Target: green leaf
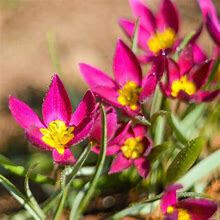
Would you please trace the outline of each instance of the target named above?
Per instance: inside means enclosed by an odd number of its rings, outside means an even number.
[[[72,212],[71,210],[71,214],[70,219],[75,220],[77,220],[79,217],[84,211],[88,205],[95,191],[96,187],[98,183],[98,180],[101,175],[103,169],[106,156],[107,137],[107,132],[106,117],[106,113],[103,106],[101,104],[100,108],[102,119],[102,132],[101,149],[98,160],[95,173],[92,179],[87,191],[85,195],[82,199],[79,205],[79,208],[77,212]],[[77,207],[74,205],[73,203],[73,207]],[[81,200],[78,200],[77,203]]]
[[[27,173],[27,170],[22,166],[17,165],[12,163],[8,158],[0,154],[0,165],[4,167],[7,170],[16,175],[25,177]],[[32,173],[31,173],[29,177],[31,180],[37,183],[43,183],[54,184],[54,181],[50,178],[46,176],[40,174]]]
[[[170,146],[170,143],[169,142],[165,142],[161,144],[154,147],[153,148],[151,151],[151,152],[148,156],[148,160],[151,162],[153,162],[159,158],[162,154],[163,152],[167,150]]]
[[[191,169],[180,179],[176,182],[181,184],[184,186],[184,190],[188,190],[190,188],[197,182],[204,177],[208,176],[211,172],[212,173],[215,169],[220,168],[220,159],[219,161],[220,155],[220,150],[218,150],[210,155],[206,158],[202,160]]]
[[[159,111],[161,106],[163,96],[160,90],[160,86],[158,85],[157,85],[153,98],[151,106],[150,115],[151,118],[155,113]]]
[[[180,120],[172,113],[171,112],[168,118],[168,122],[170,126],[174,132],[177,138],[181,143],[186,144],[187,142],[187,138],[185,132],[186,131],[182,128]]]
[[[42,219],[46,218],[45,217],[44,213],[43,212],[35,198],[32,193],[29,186],[29,179],[30,173],[34,168],[37,164],[35,164],[31,166],[28,170],[25,177],[24,188],[25,188],[26,194],[30,202],[37,212],[38,214],[41,218]]]
[[[203,115],[207,105],[203,103],[201,104],[196,106],[192,111],[187,114],[181,122],[181,128],[183,133],[188,137],[192,136],[192,134],[196,127],[200,117]]]
[[[168,116],[169,114],[170,113],[164,110],[161,110],[156,112],[151,116],[150,122],[152,123],[155,122],[156,119],[160,116]]]
[[[34,208],[29,200],[17,189],[15,185],[13,185],[10,181],[0,174],[0,182],[9,192],[20,204],[24,206],[27,211],[37,220],[41,220],[42,219],[40,215],[38,213]]]
[[[139,26],[140,18],[138,17],[135,23],[135,27],[134,32],[132,39],[132,49],[133,53],[136,53],[137,52],[138,38],[138,32]]]
[[[167,171],[166,176],[166,184],[169,184],[175,181],[184,175],[188,170],[194,163],[200,154],[204,145],[205,145],[205,140],[203,137],[199,137],[195,139],[190,141],[189,142],[177,155],[173,161],[170,165]]]

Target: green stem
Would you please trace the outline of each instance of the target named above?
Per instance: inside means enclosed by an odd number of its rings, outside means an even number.
[[[101,105],[100,109],[102,117],[102,133],[101,150],[97,165],[97,168],[90,185],[88,190],[86,194],[83,198],[81,202],[79,207],[78,216],[80,216],[84,211],[88,205],[94,193],[100,176],[104,165],[106,154],[107,136],[106,117],[106,113],[103,106]]]

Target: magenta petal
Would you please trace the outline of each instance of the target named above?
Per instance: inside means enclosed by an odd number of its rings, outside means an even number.
[[[65,122],[68,125],[71,115],[72,111],[72,107],[69,98],[65,89],[59,77],[55,74],[53,78],[46,96],[43,103],[42,108],[43,119],[46,125],[47,125],[52,121],[57,120],[61,120]]]
[[[207,15],[207,18],[206,25],[209,32],[214,41],[218,44],[219,47],[220,45],[220,23],[218,19],[217,15],[214,15],[210,13],[210,14]]]
[[[154,57],[153,55],[149,55],[144,54],[140,55],[137,57],[140,64],[144,64],[148,63],[152,61]]]
[[[107,108],[109,109],[106,109],[107,128],[107,140],[110,140],[114,135],[116,131],[117,127],[117,115],[115,109],[111,107]],[[101,120],[101,116],[100,111],[98,115],[95,119],[94,125],[91,133],[90,136],[91,139],[97,141],[99,144],[101,141],[102,129]]]
[[[143,81],[142,91],[141,91],[139,99],[140,99],[140,103],[141,102],[147,101],[145,100],[150,97],[154,92],[157,84],[157,78],[155,74],[150,74],[146,76]]]
[[[168,75],[168,80],[171,87],[173,81],[176,80],[180,79],[180,71],[178,66],[175,61],[174,61],[171,59],[169,59],[168,62],[168,71],[167,69]]]
[[[127,137],[129,129],[130,129],[131,125],[131,121],[127,123],[122,125],[119,130],[117,134],[116,133],[116,137],[112,140],[111,141],[109,144],[114,145],[122,145]]]
[[[25,133],[27,138],[30,142],[33,145],[41,149],[42,150],[52,151],[54,149],[52,148],[46,144],[41,140],[42,134],[38,128],[35,129],[33,129],[30,131]]]
[[[137,125],[132,128],[132,129],[134,133],[134,136],[137,137],[144,137],[146,135],[147,131],[147,130],[146,126],[141,125]]]
[[[88,91],[87,91],[82,100],[77,107],[74,113],[72,114],[71,119],[69,124],[72,125],[78,126],[82,121],[83,119],[87,117],[91,117],[95,108],[95,98],[92,92],[90,90]]]
[[[178,202],[177,207],[180,208],[187,210],[193,220],[206,220],[208,219],[216,212],[217,208],[217,204],[214,202],[210,200],[204,199],[194,199],[188,198],[190,199],[185,199]]]
[[[65,149],[64,154],[60,154],[56,151],[58,150],[53,150],[52,154],[53,156],[54,161],[59,164],[67,165],[70,164],[68,165],[74,164],[76,160],[73,155],[71,151],[69,150],[71,149]]]
[[[136,57],[132,51],[120,40],[118,40],[115,53],[113,67],[115,78],[116,82],[120,85],[122,86],[129,81],[133,81],[137,83],[137,85],[141,86],[142,82],[142,73],[140,65]]]
[[[124,157],[122,153],[119,153],[115,159],[113,161],[110,168],[109,174],[111,174],[116,173],[128,168],[132,165],[133,161],[134,160],[128,160],[128,159]]]
[[[139,158],[134,161],[134,165],[136,166],[138,172],[141,177],[146,178],[148,175],[150,168],[150,164],[149,162],[146,158],[142,157],[140,158]]]
[[[86,118],[77,126],[73,132],[74,134],[74,138],[70,141],[71,142],[67,144],[70,146],[71,145],[76,145],[76,144],[81,142],[89,136],[93,127],[94,122],[94,118],[88,118],[90,117]]]
[[[176,192],[178,189],[182,188],[182,185],[178,184],[174,184],[176,185],[172,185],[167,188],[164,193],[161,200],[161,209],[164,214],[167,212],[167,208],[168,206],[172,206],[176,204],[177,203],[177,199]]]
[[[187,47],[181,52],[178,63],[179,67],[180,75],[182,76],[188,72],[192,67],[194,64],[192,47],[190,46]]]
[[[113,88],[107,87],[99,86],[92,89],[92,90],[96,95],[102,99],[107,103],[109,103],[109,104],[119,108],[123,108],[122,107],[117,100],[117,99],[119,95],[117,90]]]
[[[193,98],[194,98],[196,102],[209,102],[215,99],[220,93],[220,89],[213,91],[200,91],[195,94]]]
[[[199,46],[199,45],[195,43],[195,44],[192,45],[193,59],[196,64],[199,64],[206,61],[204,60],[207,60],[207,56],[206,55]]]
[[[120,146],[116,145],[110,145],[108,144],[107,146],[106,155],[109,156],[113,155],[120,151]],[[100,152],[100,146],[97,145],[93,147],[92,150],[94,153],[99,154]]]
[[[172,2],[173,1],[167,0],[162,0],[161,5],[158,16],[158,25],[160,29],[163,29],[168,27],[172,28],[177,34],[179,27],[179,16],[176,8]]]
[[[149,52],[148,45],[147,47],[147,42],[151,35],[142,25],[139,25],[138,32],[138,43],[139,47],[148,52]],[[135,25],[135,22],[125,19],[120,19],[119,22],[119,24],[121,27],[125,32],[127,36],[131,39],[133,37]]]
[[[195,83],[197,90],[201,88],[205,83],[208,77],[211,63],[213,62],[209,61],[207,62],[206,62],[200,65],[196,68],[196,67],[191,70],[189,74],[190,75],[190,79]]]
[[[171,89],[169,85],[170,84],[165,84],[161,82],[160,85],[161,90],[163,94],[167,97],[171,96]]]
[[[220,23],[217,11],[212,1],[210,0],[198,0],[198,2],[200,6],[204,19],[206,23],[207,28],[210,34],[219,46],[220,44]]]
[[[141,24],[143,25],[146,30],[152,33],[155,32],[156,28],[156,20],[153,14],[149,8],[140,2],[140,0],[129,0],[130,4],[130,6],[135,17],[138,18],[139,16]]]
[[[92,88],[97,87],[95,86],[100,86],[113,87],[114,89],[115,85],[115,84],[113,80],[105,73],[100,70],[89,65],[87,64],[81,63],[79,64],[80,70],[80,71],[88,85]]]
[[[18,124],[28,132],[36,129],[45,127],[41,121],[38,116],[28,105],[23,102],[12,96],[10,96],[9,99],[9,108],[13,116]]]

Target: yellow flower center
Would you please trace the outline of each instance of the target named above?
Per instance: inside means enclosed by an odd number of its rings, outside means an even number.
[[[195,84],[187,79],[187,76],[183,76],[178,80],[174,80],[171,87],[171,94],[173,97],[177,97],[179,92],[180,90],[181,92],[181,90],[185,92],[189,95],[193,95],[196,91],[196,87]]]
[[[175,41],[175,33],[173,29],[169,28],[168,28],[163,31],[159,32],[158,31],[151,37],[150,38],[147,43],[148,46],[151,51],[156,54],[162,50],[172,47]]]
[[[178,220],[191,220],[190,214],[186,211],[188,210],[182,209],[177,209],[178,211]],[[176,209],[172,206],[168,206],[167,209],[167,214],[172,214],[175,210]]]
[[[188,210],[182,209],[178,209],[178,220],[191,220],[191,218],[188,212],[186,211]]]
[[[48,128],[41,128],[40,131],[43,135],[41,139],[47,144],[51,147],[56,149],[60,154],[62,154],[64,153],[65,145],[74,137],[73,130],[74,132],[74,127],[67,127],[65,123],[63,121],[59,120],[56,120],[49,123]]]
[[[138,137],[133,138],[132,136],[131,138],[129,138],[125,141],[123,146],[122,146],[121,150],[126,158],[131,159],[136,159],[140,157],[143,153],[145,148],[144,147],[143,143],[142,142],[142,138]]]
[[[169,214],[171,214],[175,211],[174,207],[170,206],[169,207],[168,205],[167,210],[166,212]]]
[[[119,95],[117,99],[119,103],[123,106],[128,106],[132,109],[130,110],[135,110],[139,107],[137,105],[139,97],[139,96],[141,89],[134,81],[128,81],[123,87],[123,88],[118,91]]]

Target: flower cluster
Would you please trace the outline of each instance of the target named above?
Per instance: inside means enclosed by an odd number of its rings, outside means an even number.
[[[198,0],[202,13],[205,26],[206,25],[215,46],[212,57],[208,57],[198,44],[197,40],[202,32],[202,26],[197,30],[181,51],[179,47],[185,40],[178,36],[179,28],[179,14],[176,7],[171,0],[161,0],[160,8],[156,15],[143,3],[139,0],[129,0],[134,19],[120,19],[119,24],[131,40],[137,30],[137,44],[144,53],[137,55],[121,40],[117,40],[113,63],[113,78],[97,68],[84,63],[79,64],[80,71],[84,79],[91,89],[86,93],[73,114],[71,103],[67,93],[58,75],[54,75],[50,86],[42,105],[42,119],[25,103],[12,96],[9,99],[9,107],[13,116],[19,125],[24,129],[27,139],[34,145],[43,150],[51,151],[55,162],[61,164],[73,164],[77,161],[69,148],[88,138],[92,146],[92,151],[96,154],[100,153],[102,131],[101,114],[98,107],[102,101],[105,105],[107,124],[107,156],[113,157],[112,163],[109,169],[109,174],[117,173],[134,165],[140,176],[146,178],[149,174],[151,165],[148,159],[154,144],[152,136],[148,132],[149,128],[138,121],[137,117],[143,117],[149,121],[149,114],[143,111],[144,103],[151,104],[151,98],[155,93],[156,87],[160,90],[166,99],[177,99],[186,103],[208,102],[213,100],[220,94],[220,89],[215,86],[215,82],[207,84],[215,63],[219,60],[220,30],[219,18],[211,0]],[[180,186],[171,186],[164,194],[161,204],[161,209],[167,219],[189,220],[194,219],[207,219],[216,211],[216,205],[208,200],[188,199],[177,201],[176,191]],[[142,65],[148,64],[146,74],[143,70]],[[121,120],[118,113],[123,114],[125,120]],[[139,27],[135,21],[139,17]]]

